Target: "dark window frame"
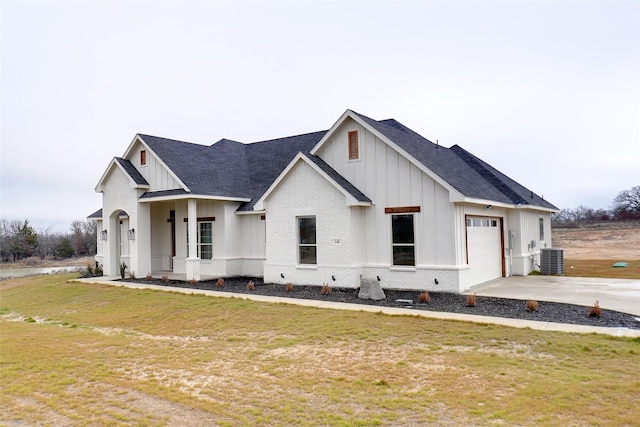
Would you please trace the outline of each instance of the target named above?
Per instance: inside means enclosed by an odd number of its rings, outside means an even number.
[[[296,217],[297,237],[297,260],[299,265],[317,265],[317,221],[315,215],[310,215],[308,216],[300,216]]]
[[[392,266],[397,267],[416,267],[416,244],[415,221],[415,215],[412,213],[406,213],[402,214],[391,214],[391,250]]]

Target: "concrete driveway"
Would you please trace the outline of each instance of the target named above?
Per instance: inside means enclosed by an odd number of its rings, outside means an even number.
[[[601,308],[608,309],[640,316],[640,280],[628,279],[585,278],[557,276],[513,276],[506,278],[502,278],[473,287],[468,293],[475,293],[479,296],[490,296],[525,300],[530,299],[541,301],[567,303],[586,306],[591,306],[598,300]]]

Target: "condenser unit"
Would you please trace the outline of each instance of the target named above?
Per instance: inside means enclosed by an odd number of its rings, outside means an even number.
[[[541,254],[541,273],[545,275],[564,275],[564,264],[563,249],[555,248],[542,248],[540,252]]]

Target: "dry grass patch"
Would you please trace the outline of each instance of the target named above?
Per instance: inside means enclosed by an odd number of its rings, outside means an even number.
[[[613,261],[609,259],[564,259],[565,271],[565,275],[575,277],[600,277],[626,279],[640,279],[640,260],[633,260],[621,259]],[[622,261],[628,263],[628,267],[618,268],[611,266],[618,261]]]
[[[227,425],[484,425],[488,424],[551,425],[602,423],[609,425],[633,425],[635,409],[640,405],[640,383],[636,377],[640,340],[591,335],[576,335],[410,317],[342,311],[75,283],[64,283],[67,277],[45,276],[1,283],[2,403],[0,423],[44,424]]]

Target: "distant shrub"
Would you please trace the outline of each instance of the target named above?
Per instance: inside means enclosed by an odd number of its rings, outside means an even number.
[[[168,281],[168,277],[167,275],[163,275],[161,278],[161,282],[163,283],[167,283]]]
[[[217,278],[216,285],[218,287],[224,287],[224,279],[220,278],[218,280]]]
[[[129,276],[130,279],[134,280],[136,279],[136,275],[135,275],[134,271],[130,271]]]
[[[89,263],[87,266],[87,273],[91,275],[94,275],[94,270],[93,266]]]
[[[602,314],[602,310],[599,305],[599,301],[596,301],[593,306],[590,306],[588,310],[589,314],[589,317],[595,317],[600,318]]]
[[[126,269],[127,269],[127,265],[126,265],[123,260],[120,265],[120,274],[122,279],[126,278],[125,277]]]
[[[477,302],[476,295],[475,293],[472,294],[467,296],[467,304],[465,304],[469,307],[475,307]]]
[[[199,283],[198,282],[195,278],[191,278],[193,279],[189,280],[190,285],[195,286]]]
[[[153,279],[151,273],[148,273],[145,278],[147,281],[151,281]]]
[[[321,289],[321,294],[324,295],[328,295],[332,293],[332,289],[331,288],[328,284],[324,283]]]
[[[293,291],[294,287],[293,283],[289,282],[286,285],[286,292],[291,292]]]
[[[418,298],[418,302],[423,303],[429,303],[430,301],[430,296],[428,292],[426,291],[420,294]]]
[[[250,291],[253,291],[255,289],[255,285],[253,280],[250,280],[247,285],[247,289]]]
[[[528,300],[526,305],[527,311],[532,312],[536,312],[538,311],[538,307],[539,305],[537,301],[533,300]]]

